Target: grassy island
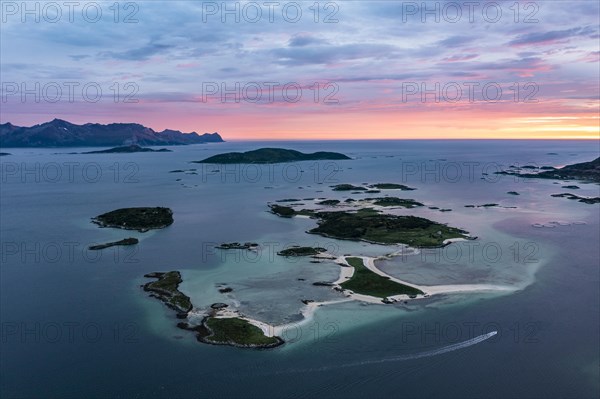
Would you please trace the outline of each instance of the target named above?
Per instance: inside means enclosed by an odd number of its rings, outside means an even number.
[[[317,247],[301,247],[297,246],[282,250],[277,254],[281,256],[291,257],[308,256],[312,256],[317,255],[323,252],[327,252],[325,248]]]
[[[137,230],[141,232],[145,232],[151,229],[159,229],[167,227],[173,223],[172,209],[161,207],[137,207],[135,208],[124,208],[115,210],[98,216],[92,219],[92,222],[102,227],[110,227],[131,230]]]
[[[266,337],[261,329],[240,318],[222,318],[208,317],[202,322],[207,331],[206,336],[197,336],[203,342],[221,345],[228,345],[240,347],[263,348],[269,348],[281,345],[284,342],[278,337]]]
[[[237,152],[226,153],[213,156],[200,161],[194,161],[194,163],[225,164],[247,164],[252,163],[265,164],[291,162],[318,160],[347,160],[352,159],[343,154],[334,152],[326,152],[304,153],[298,151],[278,148],[262,148],[255,150],[241,153]]]
[[[142,286],[144,290],[152,293],[152,295],[159,299],[168,306],[181,313],[186,314],[192,309],[192,304],[189,297],[178,290],[178,286],[182,281],[180,271],[171,271],[169,272],[156,272],[147,274],[143,277],[159,279],[156,281],[150,282]]]
[[[362,208],[355,212],[339,211],[331,211],[319,212],[305,209],[298,211],[291,207],[285,207],[278,205],[270,205],[271,211],[278,216],[289,218],[298,215],[305,215],[318,220],[318,226],[307,232],[333,238],[358,241],[364,241],[383,244],[405,244],[415,247],[436,247],[443,246],[446,239],[461,238],[468,238],[468,232],[423,218],[414,216],[401,216],[381,213],[373,208]]]
[[[321,212],[314,214],[319,220],[317,227],[308,232],[328,237],[351,240],[357,240],[386,244],[396,244],[401,243],[416,247],[437,247],[443,245],[444,240],[454,238],[463,238],[467,236],[465,231],[428,220],[424,218],[412,216],[400,216],[385,214],[380,214],[376,212],[361,211],[356,213],[344,212]]]
[[[424,295],[424,291],[393,281],[386,277],[377,274],[365,267],[362,258],[350,257],[345,259],[355,270],[353,276],[347,281],[340,284],[343,289],[351,290],[355,293],[382,298],[398,295]]]

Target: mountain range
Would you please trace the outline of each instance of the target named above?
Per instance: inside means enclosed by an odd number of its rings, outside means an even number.
[[[224,141],[218,133],[206,133],[201,135],[195,132],[189,133],[169,129],[157,132],[152,129],[136,123],[114,123],[105,125],[94,123],[78,125],[59,119],[55,119],[51,121],[30,127],[22,127],[13,125],[9,123],[0,124],[0,147],[73,147],[139,145],[144,146],[167,145],[183,145],[205,143],[215,143]]]

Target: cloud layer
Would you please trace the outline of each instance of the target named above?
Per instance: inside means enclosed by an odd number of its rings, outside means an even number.
[[[219,131],[229,138],[308,138],[523,137],[598,137],[599,75],[599,5],[595,2],[516,2],[447,2],[399,2],[390,1],[374,2],[306,2],[230,2],[121,2],[117,11],[112,3],[80,3],[73,11],[35,2],[26,13],[21,2],[2,2],[1,48],[2,122],[30,125],[58,117],[76,122],[139,122],[157,129],[172,128],[188,131]]]

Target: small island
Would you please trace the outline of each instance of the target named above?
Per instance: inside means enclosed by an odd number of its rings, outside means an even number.
[[[255,243],[247,242],[245,243],[234,242],[230,243],[223,243],[216,247],[216,248],[225,250],[236,249],[249,250],[258,248],[259,244]]]
[[[201,324],[196,326],[183,322],[176,324],[179,328],[196,332],[198,341],[218,345],[227,345],[246,348],[272,348],[283,344],[284,342],[281,338],[274,336],[266,336],[261,329],[243,319],[236,317],[218,317],[218,312],[229,307],[223,303],[215,303],[210,306],[211,315],[203,319]],[[180,271],[170,271],[168,272],[155,272],[147,274],[143,277],[157,279],[157,281],[150,282],[143,285],[144,291],[151,292],[150,296],[157,298],[170,308],[176,311],[178,319],[186,319],[193,308],[190,298],[177,289],[182,281]],[[232,289],[224,289],[223,292],[230,292]]]
[[[324,200],[317,203],[317,205],[321,205],[332,206],[337,205],[341,202],[339,200],[331,199],[327,200]]]
[[[193,163],[224,164],[266,164],[305,161],[318,160],[347,160],[352,159],[343,154],[334,152],[326,152],[304,153],[294,150],[275,148],[262,148],[255,150],[241,153],[237,152],[226,153],[213,156],[200,161],[193,161]]]
[[[238,347],[271,348],[283,344],[283,340],[275,336],[271,337],[265,336],[261,329],[251,324],[247,321],[236,317],[228,318],[220,318],[210,317],[203,320],[203,325],[208,331],[208,335],[201,337],[202,342],[221,345],[229,345]]]
[[[569,165],[556,169],[552,167],[546,167],[538,168],[543,171],[536,173],[520,173],[519,168],[512,168],[516,170],[507,170],[496,172],[495,174],[516,176],[526,178],[538,178],[564,180],[580,180],[585,181],[600,182],[600,157],[592,161]]]
[[[187,313],[192,309],[191,299],[177,289],[182,281],[181,275],[179,271],[170,271],[168,272],[155,272],[144,275],[144,277],[157,279],[159,280],[147,283],[143,287],[144,290],[152,293],[151,296],[153,296],[160,300],[168,306],[178,312],[178,318],[183,318],[187,317]]]
[[[295,246],[283,250],[276,253],[281,256],[290,257],[313,256],[328,251],[324,248],[320,247],[305,247]]]
[[[362,241],[380,244],[405,244],[414,247],[430,248],[444,246],[447,240],[459,238],[468,239],[469,237],[466,231],[428,220],[424,218],[413,216],[400,216],[388,214],[381,214],[371,208],[364,208],[355,212],[339,211],[327,211],[321,212],[304,209],[297,211],[290,207],[270,204],[271,212],[281,217],[290,218],[299,215],[305,215],[318,220],[318,226],[308,231],[308,233],[321,235],[327,237],[357,241]]]
[[[551,195],[552,197],[565,198],[572,200],[576,200],[583,203],[590,204],[595,204],[600,203],[600,197],[583,197],[570,193],[563,193],[559,194],[553,194]]]
[[[367,191],[367,188],[359,186],[355,186],[350,184],[337,184],[339,185],[332,186],[332,190],[335,191]]]
[[[118,241],[101,244],[97,245],[89,246],[88,250],[100,250],[115,246],[127,246],[134,245],[139,243],[139,240],[137,238],[133,238],[129,237],[131,238],[126,238]]]
[[[468,208],[481,208],[498,207],[499,205],[500,204],[492,203],[485,203],[487,204],[475,205],[466,205],[463,207]]]
[[[93,223],[97,224],[101,227],[109,227],[130,230],[137,230],[141,232],[146,232],[151,229],[161,229],[173,224],[173,213],[171,209],[163,207],[135,207],[133,208],[123,208],[102,214],[92,219]]]
[[[416,189],[402,184],[390,183],[378,183],[376,184],[371,185],[368,187],[374,188],[380,190],[393,190],[395,189],[405,191],[411,191]]]
[[[81,154],[98,154],[119,153],[127,153],[150,152],[172,152],[172,151],[164,148],[156,150],[149,148],[142,147],[138,145],[131,145],[127,146],[116,147],[104,150],[98,150],[94,151],[84,152]]]
[[[371,198],[373,205],[388,207],[398,207],[411,208],[424,206],[424,204],[411,199],[403,199],[395,197],[383,197],[379,198]]]

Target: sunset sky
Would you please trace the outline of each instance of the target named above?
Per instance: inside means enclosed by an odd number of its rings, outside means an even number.
[[[137,122],[159,131],[166,128],[203,133],[218,131],[227,140],[276,139],[529,138],[599,138],[600,44],[598,1],[554,1],[516,2],[512,0],[492,2],[435,1],[423,2],[368,1],[306,2],[228,2],[224,11],[222,2],[119,2],[118,14],[113,2],[79,3],[71,13],[59,0],[58,7],[31,1],[28,15],[20,2],[2,2],[1,48],[1,122],[27,126],[59,118],[75,123]],[[103,92],[94,103],[96,88]],[[95,22],[98,10],[103,15]],[[87,86],[88,97],[81,92]]]

